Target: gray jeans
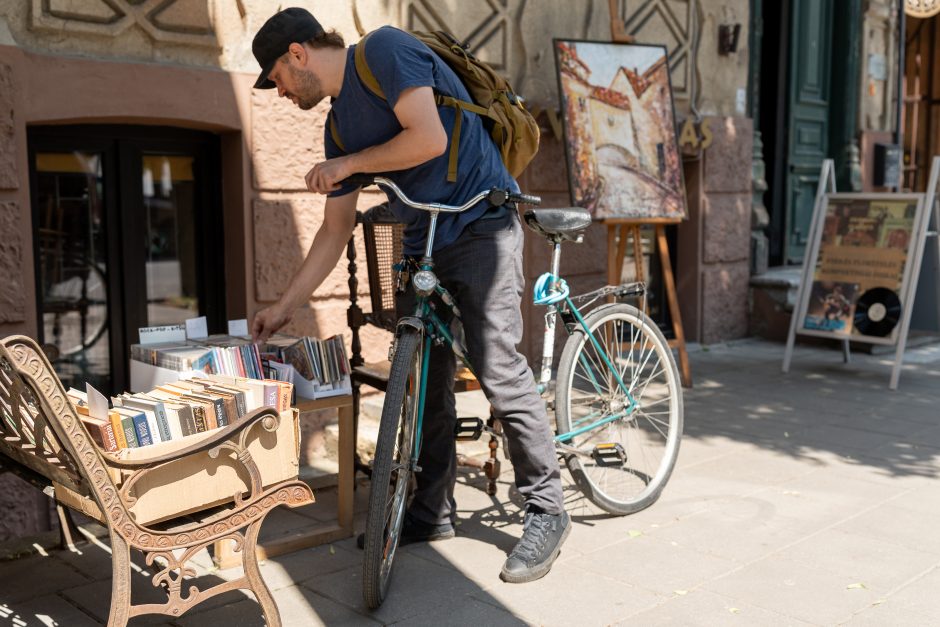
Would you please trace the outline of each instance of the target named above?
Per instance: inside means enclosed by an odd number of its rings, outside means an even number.
[[[516,349],[522,338],[523,324],[520,304],[524,286],[522,263],[523,229],[516,210],[509,210],[499,218],[478,220],[467,227],[457,241],[434,255],[434,270],[441,283],[456,299],[464,326],[469,359],[495,415],[501,421],[508,440],[516,485],[528,505],[538,506],[550,514],[560,514],[564,508],[559,465],[544,402],[537,393],[534,377],[525,359]],[[417,488],[409,512],[416,519],[433,525],[453,522],[456,515],[454,488],[457,474],[454,432],[456,421],[454,392],[455,358],[450,348],[445,345],[431,348],[428,389],[423,425],[423,441],[419,463],[422,469],[417,475]],[[399,316],[413,313],[414,294],[410,289],[397,302]]]

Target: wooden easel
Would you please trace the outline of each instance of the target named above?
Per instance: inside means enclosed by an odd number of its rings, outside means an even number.
[[[635,38],[625,32],[625,24],[618,16],[617,6],[618,0],[608,0],[608,6],[610,19],[611,37],[612,41],[620,43],[635,43]]]
[[[680,376],[682,385],[688,388],[692,387],[691,372],[678,302],[674,277],[665,230],[666,224],[677,224],[678,220],[666,219],[629,220],[612,218],[601,221],[607,226],[608,258],[608,285],[619,285],[622,280],[622,271],[627,249],[627,238],[632,238],[636,280],[643,281],[645,276],[644,269],[641,231],[642,225],[651,225],[655,226],[656,240],[654,244],[659,252],[663,278],[675,339],[669,341],[670,348],[678,348]],[[625,24],[617,15],[617,0],[608,0],[612,41],[619,43],[635,43],[635,38],[625,32]]]
[[[663,279],[675,339],[669,341],[669,347],[678,349],[680,377],[683,387],[692,388],[692,377],[678,302],[675,281],[665,231],[666,224],[676,224],[676,220],[635,220],[611,218],[602,221],[607,227],[608,257],[608,285],[619,285],[622,280],[623,263],[626,257],[628,236],[633,241],[632,250],[636,272],[636,280],[641,281],[645,278],[644,270],[641,229],[643,225],[651,225],[655,227],[656,240],[654,244],[659,253]]]

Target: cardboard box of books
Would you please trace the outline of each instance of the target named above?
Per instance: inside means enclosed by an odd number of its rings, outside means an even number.
[[[270,406],[278,411],[280,419],[275,431],[266,431],[260,423],[250,428],[246,449],[258,467],[263,488],[298,477],[300,441],[298,412],[290,407],[291,385],[281,382],[204,374],[190,381],[179,381],[162,385],[145,393],[125,394],[112,398],[112,402],[88,385],[85,393],[72,389],[68,394],[91,437],[104,452],[120,459],[137,460],[152,459],[188,448],[214,436],[219,429],[234,424],[259,407]],[[249,475],[233,450],[222,448],[214,458],[208,451],[191,454],[142,474],[131,488],[130,494],[135,500],[130,510],[141,524],[150,524],[184,513],[194,512],[233,501],[236,495],[250,493]],[[119,487],[134,473],[111,465],[110,472]]]
[[[206,452],[197,453],[167,464],[143,476],[131,489],[131,495],[137,499],[130,509],[140,524],[150,524],[181,513],[194,512],[233,501],[236,494],[249,495],[251,480],[233,450],[223,448],[218,456],[213,458]],[[298,411],[290,409],[280,413],[280,423],[274,432],[265,431],[260,424],[252,428],[247,443],[247,450],[258,467],[263,487],[267,488],[282,481],[295,479],[299,471],[300,439]],[[124,457],[128,459],[143,459],[177,451],[211,437],[211,431],[136,449],[128,449]]]

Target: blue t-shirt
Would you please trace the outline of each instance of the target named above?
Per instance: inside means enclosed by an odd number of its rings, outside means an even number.
[[[387,99],[383,100],[371,92],[359,78],[355,66],[355,45],[348,49],[344,79],[339,96],[333,100],[331,114],[345,152],[333,140],[328,123],[324,133],[326,158],[333,158],[388,141],[403,130],[392,110],[402,92],[409,88],[431,86],[435,92],[471,102],[469,94],[457,75],[430,49],[411,35],[388,25],[370,35],[366,49],[366,61]],[[495,188],[519,190],[518,186],[503,164],[497,147],[485,129],[480,115],[463,111],[456,182],[447,182],[448,162],[456,109],[448,106],[437,106],[448,140],[448,149],[442,155],[412,168],[382,174],[395,182],[410,199],[417,202],[435,202],[456,206],[462,205],[479,192]],[[406,255],[417,255],[424,252],[430,214],[405,206],[389,191],[390,209],[405,224],[404,245]],[[466,226],[481,216],[489,206],[485,200],[461,214],[439,213],[433,250],[441,250],[455,241]],[[347,186],[329,194],[335,197],[348,194],[356,188]]]

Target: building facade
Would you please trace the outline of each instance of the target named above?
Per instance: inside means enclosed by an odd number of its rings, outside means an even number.
[[[0,295],[0,333],[37,336],[57,355],[56,368],[67,386],[89,381],[108,391],[128,388],[128,345],[137,341],[137,329],[207,315],[210,332],[224,332],[226,320],[247,317],[278,298],[308,249],[323,216],[323,199],[304,190],[304,174],[323,157],[322,136],[327,103],[304,113],[272,92],[250,89],[258,70],[250,49],[253,33],[284,3],[271,0],[220,0],[144,2],[137,0],[0,0],[0,273],[6,280]],[[748,110],[750,6],[747,0],[547,0],[538,3],[515,0],[460,4],[438,0],[349,0],[345,2],[294,1],[351,42],[384,23],[417,30],[446,29],[469,44],[479,56],[504,72],[541,121],[541,152],[521,178],[524,190],[544,197],[544,206],[570,205],[552,38],[610,41],[612,20],[638,42],[666,45],[681,143],[689,219],[669,231],[687,339],[708,343],[746,335],[751,242],[753,125]],[[285,331],[321,336],[347,332],[348,274],[342,262]],[[607,280],[607,227],[596,223],[582,245],[568,247],[563,269],[579,290],[595,287]],[[0,504],[33,502],[0,521],[0,535],[48,528],[50,517],[44,498],[7,475],[0,475]],[[525,271],[532,280],[548,268],[549,246],[533,236],[526,242]],[[362,340],[367,359],[378,360],[387,353],[388,335],[368,327]],[[526,335],[522,348],[532,361],[541,357],[538,331]],[[526,302],[523,310],[531,329],[538,329],[543,311]],[[379,192],[365,192],[361,209],[382,202]],[[368,284],[361,276],[360,303],[367,302]],[[648,262],[656,260],[646,241]]]

